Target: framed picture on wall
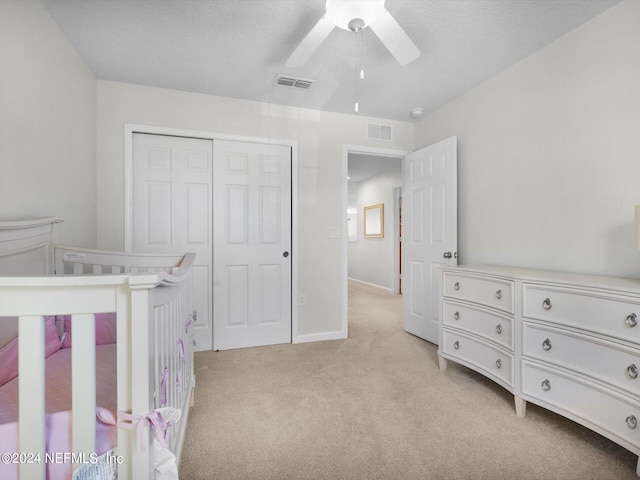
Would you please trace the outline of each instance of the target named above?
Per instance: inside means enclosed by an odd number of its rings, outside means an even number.
[[[364,207],[364,238],[380,238],[384,237],[384,204],[378,204]]]

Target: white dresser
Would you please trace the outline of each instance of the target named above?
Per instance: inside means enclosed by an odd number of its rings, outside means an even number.
[[[527,400],[569,418],[607,437],[636,454],[640,451],[640,280],[592,276],[493,266],[460,266],[443,268],[440,295],[439,361],[441,370],[446,370],[448,359],[471,368],[492,379],[514,394],[517,416],[525,416]],[[640,476],[640,461],[636,470]]]

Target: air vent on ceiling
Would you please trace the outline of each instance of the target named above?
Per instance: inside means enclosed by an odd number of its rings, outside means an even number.
[[[392,125],[387,125],[368,123],[368,139],[376,139],[390,141],[392,140]]]
[[[304,89],[308,89],[313,85],[314,80],[307,79],[301,78],[297,78],[289,76],[278,75],[276,78],[276,84],[282,86]]]

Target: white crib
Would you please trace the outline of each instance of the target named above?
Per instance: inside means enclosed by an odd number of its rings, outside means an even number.
[[[56,225],[61,221],[55,217],[30,221],[0,222],[0,281],[0,334],[6,317],[18,317],[18,387],[19,391],[18,452],[21,456],[15,456],[20,479],[47,479],[45,388],[45,315],[70,315],[73,335],[71,354],[71,430],[72,469],[79,467],[81,458],[92,458],[96,451],[96,353],[94,312],[115,312],[117,328],[116,356],[117,360],[117,410],[143,419],[140,427],[133,430],[118,428],[114,461],[118,463],[118,480],[153,478],[153,433],[145,416],[160,407],[169,406],[182,410],[180,421],[168,430],[167,445],[179,460],[195,383],[193,368],[193,327],[191,266],[195,255],[143,255],[109,252],[55,245]]]

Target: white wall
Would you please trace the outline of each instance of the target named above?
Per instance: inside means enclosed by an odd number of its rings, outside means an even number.
[[[92,248],[96,243],[96,153],[96,79],[38,0],[1,0],[0,8],[0,220],[10,220],[54,216],[62,217],[65,221],[60,228],[59,241]]]
[[[640,253],[634,249],[633,207],[640,202],[640,0],[626,0],[430,115],[416,126],[416,149],[452,135],[458,135],[458,222],[460,263],[486,263],[640,277]]]
[[[343,282],[347,269],[343,261],[342,239],[329,239],[328,231],[331,226],[343,227],[345,218],[343,191],[346,173],[343,163],[343,144],[411,150],[413,146],[413,123],[391,122],[396,139],[392,142],[367,140],[367,122],[380,120],[353,115],[342,115],[233,99],[98,80],[98,137],[97,141],[98,171],[98,243],[101,248],[122,249],[124,240],[123,129],[125,123],[141,124],[218,133],[296,141],[298,146],[298,246],[299,278],[298,291],[306,296],[306,305],[299,308],[299,334],[312,337],[341,330],[345,303]]]
[[[357,190],[357,213],[358,229],[357,242],[348,242],[348,269],[349,277],[361,281],[389,289],[393,287],[395,244],[394,232],[395,208],[396,208],[393,188],[402,186],[402,170],[401,159],[388,159],[397,163],[397,167],[358,183]],[[364,207],[381,203],[384,205],[384,238],[364,238]]]

